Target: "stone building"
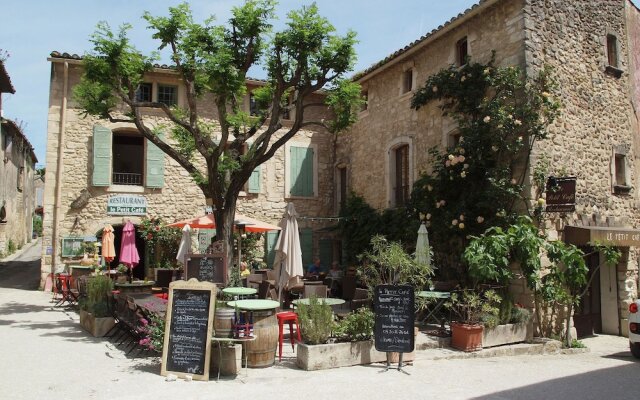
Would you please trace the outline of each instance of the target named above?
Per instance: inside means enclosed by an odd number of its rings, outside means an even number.
[[[204,196],[187,172],[176,162],[142,137],[132,124],[110,122],[92,117],[83,117],[72,95],[74,86],[78,83],[82,74],[82,60],[80,56],[55,52],[51,53],[51,78],[48,121],[47,156],[44,200],[42,284],[48,274],[78,260],[76,256],[65,244],[78,240],[96,240],[106,223],[115,227],[117,250],[122,227],[127,219],[138,225],[143,216],[160,217],[165,223],[204,215],[206,206]],[[327,224],[313,217],[334,215],[331,193],[333,186],[332,164],[333,160],[333,137],[324,130],[302,129],[270,160],[255,170],[238,202],[237,212],[276,225],[282,217],[287,203],[293,202],[300,216],[300,228],[303,241],[303,261],[310,263],[313,254],[323,254],[328,265],[332,261],[334,240],[321,229]],[[172,69],[165,66],[156,66],[145,78],[139,93],[151,100],[181,105],[186,101],[185,89]],[[205,95],[198,107],[204,112],[203,117],[216,119],[215,108],[211,98]],[[266,258],[270,259],[277,236],[277,231],[266,234],[265,246]],[[159,111],[149,110],[149,115],[156,127],[166,122]],[[137,205],[124,212],[116,210],[116,202]],[[264,83],[257,80],[247,80],[248,92]],[[139,278],[149,273],[147,262],[146,269],[137,268],[133,271]],[[314,118],[326,111],[310,108],[308,118]],[[136,244],[139,252],[144,258],[144,242],[139,237]],[[294,186],[299,176],[307,177],[305,186]],[[248,112],[251,106],[251,95],[245,97],[245,106]],[[315,94],[310,101],[318,102]],[[172,141],[168,134],[163,140]]]
[[[6,71],[4,63],[0,61],[0,118],[1,126],[0,149],[0,157],[2,161],[0,165],[0,253],[6,254],[19,248],[31,241],[32,237],[35,206],[34,173],[37,160],[32,147],[19,124],[2,116],[2,101],[1,97],[3,93],[15,93],[9,76]]]
[[[612,269],[604,265],[597,273],[591,288],[575,318],[579,335],[597,332],[624,334],[629,303],[637,296],[638,272],[640,168],[639,156],[640,47],[640,11],[628,0],[537,1],[533,0],[482,0],[476,5],[356,76],[355,80],[362,85],[368,103],[349,133],[338,138],[336,154],[336,182],[347,181],[337,192],[337,197],[344,196],[348,187],[377,209],[398,207],[406,196],[397,196],[398,191],[412,186],[421,170],[428,170],[428,149],[434,146],[444,148],[454,144],[457,124],[443,116],[437,104],[429,104],[417,111],[410,108],[410,101],[417,87],[422,86],[429,76],[451,65],[462,65],[467,55],[475,61],[486,63],[494,50],[498,66],[518,66],[532,77],[545,65],[552,66],[560,84],[561,115],[550,128],[549,138],[535,144],[528,170],[544,155],[551,161],[552,174],[564,173],[577,177],[575,212],[545,214],[546,229],[552,239],[560,238],[580,246],[587,246],[589,241],[606,239],[624,251],[622,261]],[[512,290],[523,301],[527,299],[523,284],[514,283]],[[588,261],[593,271],[599,263],[597,254]]]

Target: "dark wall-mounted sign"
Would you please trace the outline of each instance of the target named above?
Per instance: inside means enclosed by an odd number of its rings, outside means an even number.
[[[575,211],[576,191],[576,177],[549,177],[546,186],[546,212],[571,212]]]
[[[169,298],[167,309],[161,373],[164,377],[171,372],[179,377],[191,375],[193,379],[208,380],[209,376],[210,353],[216,291],[216,285],[209,282],[199,282],[193,279],[188,281],[176,281],[171,283],[169,289]]]
[[[406,285],[379,285],[375,287],[374,295],[375,315],[375,346],[376,350],[386,352],[397,352],[408,353],[414,351],[415,338],[414,333],[415,311],[414,304],[415,300],[413,287]]]
[[[222,284],[226,283],[226,266],[225,257],[223,256],[211,254],[187,254],[187,263],[185,267],[185,279],[189,280],[189,279],[194,278],[200,281],[207,281]]]

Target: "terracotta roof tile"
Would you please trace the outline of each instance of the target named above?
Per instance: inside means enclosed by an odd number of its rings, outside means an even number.
[[[34,164],[38,162],[37,158],[35,154],[33,146],[31,144],[19,125],[18,125],[12,120],[2,118],[0,121],[3,125],[20,137],[25,141],[25,147],[29,152],[33,160]]]
[[[15,90],[12,84],[10,77],[5,68],[4,63],[5,62],[0,61],[0,92],[3,93],[11,93],[11,94],[15,93]]]

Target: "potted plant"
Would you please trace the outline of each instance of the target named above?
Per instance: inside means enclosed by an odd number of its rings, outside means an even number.
[[[113,284],[111,280],[108,276],[100,275],[86,280],[86,288],[87,296],[79,302],[80,306],[80,325],[95,337],[101,337],[111,330],[115,324],[114,318],[111,315],[110,302],[110,298],[113,288]]]
[[[117,282],[120,283],[125,283],[127,282],[128,274],[128,267],[124,264],[120,264],[119,263],[116,269],[118,274],[117,278]]]
[[[482,292],[474,290],[463,290],[465,291],[452,293],[450,300],[444,305],[455,314],[455,320],[451,322],[451,346],[457,349],[465,351],[476,351],[482,349],[483,339],[483,329],[485,325],[490,326],[495,326],[498,322],[499,306],[501,299],[494,290],[489,290]]]
[[[483,318],[485,327],[483,334],[483,347],[490,347],[514,343],[529,341],[533,339],[533,325],[531,320],[532,312],[519,304],[514,304],[507,298],[502,301],[500,313],[499,324],[486,324],[487,318]]]

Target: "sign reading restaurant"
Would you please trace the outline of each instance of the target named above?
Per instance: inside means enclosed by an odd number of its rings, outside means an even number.
[[[107,201],[107,215],[138,215],[142,216],[147,214],[147,200],[144,196],[138,195],[111,195]]]

